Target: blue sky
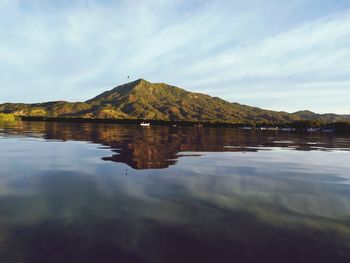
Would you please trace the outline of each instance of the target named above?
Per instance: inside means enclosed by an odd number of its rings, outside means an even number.
[[[271,109],[291,112],[303,109],[308,109],[318,112],[350,113],[350,0],[248,0],[244,1],[224,0],[140,0],[116,1],[80,0],[76,1],[60,0],[0,0],[0,102],[38,102],[54,100],[83,101],[127,81],[128,74],[131,79],[144,78],[153,82],[166,82],[192,91],[205,93],[231,101]]]

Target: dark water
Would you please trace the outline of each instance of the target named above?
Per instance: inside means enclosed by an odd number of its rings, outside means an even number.
[[[248,131],[231,129],[155,127],[145,128],[135,126],[21,122],[13,124],[0,124],[0,262],[51,262],[159,262],[163,263],[184,262],[350,262],[350,137],[325,134],[302,134]]]

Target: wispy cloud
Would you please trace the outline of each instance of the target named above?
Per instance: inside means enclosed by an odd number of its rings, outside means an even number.
[[[41,1],[0,0],[0,80],[1,92],[0,101],[26,101],[30,102],[56,99],[77,100],[86,99],[127,80],[128,74],[133,78],[143,77],[155,81],[164,81],[198,92],[207,92],[225,99],[274,109],[292,111],[305,108],[321,112],[333,111],[350,113],[350,108],[344,98],[349,97],[350,67],[348,62],[350,55],[350,3],[346,1],[321,1],[310,0],[282,1],[218,1],[185,0],[167,1],[93,1]]]

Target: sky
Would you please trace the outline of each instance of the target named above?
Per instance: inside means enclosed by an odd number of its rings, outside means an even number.
[[[350,0],[344,0],[236,0],[103,0],[0,0],[0,102],[40,102],[56,100],[83,101],[123,83],[140,78],[153,82],[162,82],[181,87],[187,90],[217,96],[229,101],[270,109],[291,112],[306,109],[321,113],[333,112],[350,114]]]

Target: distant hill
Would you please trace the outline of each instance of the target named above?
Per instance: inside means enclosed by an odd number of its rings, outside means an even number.
[[[329,122],[338,121],[350,121],[350,115],[344,115],[326,114],[322,115],[307,111],[302,111],[294,113],[280,112],[262,109],[236,103],[231,103],[222,99],[199,93],[189,92],[183,89],[163,83],[151,83],[143,79],[140,79],[135,81],[121,85],[109,91],[107,91],[85,102],[78,102],[74,103],[70,102],[60,101],[30,104],[18,104],[10,103],[0,104],[0,113],[10,113],[15,115],[26,116],[67,117],[98,118],[121,119],[148,119],[159,120],[200,121],[253,124],[254,123],[287,123],[302,120],[320,120]]]
[[[292,114],[292,115],[304,120],[316,120],[326,122],[331,122],[346,121],[350,121],[350,115],[339,115],[330,113],[328,114],[319,114],[306,110],[302,111],[299,111]]]

